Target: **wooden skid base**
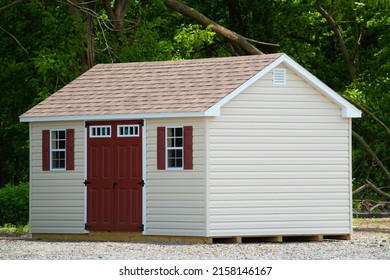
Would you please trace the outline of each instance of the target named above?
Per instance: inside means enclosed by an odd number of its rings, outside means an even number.
[[[91,232],[86,234],[32,234],[32,238],[39,239],[57,240],[66,241],[119,241],[142,242],[169,242],[192,243],[210,244],[217,243],[251,243],[268,242],[279,243],[293,241],[322,241],[326,239],[351,240],[351,234],[339,235],[318,235],[296,236],[284,236],[280,235],[276,236],[254,236],[250,237],[244,236],[222,237],[204,237],[182,236],[159,236],[143,235],[139,232]]]

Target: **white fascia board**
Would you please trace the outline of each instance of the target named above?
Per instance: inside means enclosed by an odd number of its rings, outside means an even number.
[[[247,88],[265,75],[284,60],[284,55],[282,55],[251,78],[231,92],[218,102],[207,110],[206,114],[213,112],[218,112],[218,116],[220,113],[220,108]]]
[[[284,53],[283,57],[284,57],[283,63],[284,62],[291,68],[297,72],[308,82],[314,87],[321,92],[335,103],[341,107],[341,116],[344,118],[361,118],[361,111],[356,108],[349,102],[337,93],[300,65]]]
[[[140,114],[129,114],[107,115],[90,115],[68,116],[62,116],[54,117],[56,116],[44,117],[35,117],[25,118],[21,117],[20,120],[22,122],[38,122],[61,121],[76,121],[80,120],[84,121],[105,120],[113,120],[136,119],[142,119],[165,118],[177,118],[196,117],[215,116],[219,116],[219,110],[213,110],[209,112],[196,112],[162,113]]]

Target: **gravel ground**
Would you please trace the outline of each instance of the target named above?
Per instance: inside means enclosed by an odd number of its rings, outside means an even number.
[[[326,240],[322,242],[302,242],[266,243],[220,244],[205,245],[201,244],[157,243],[104,242],[79,242],[65,241],[61,242],[34,240],[27,236],[21,237],[0,237],[0,260],[94,260],[98,259],[113,260],[207,260],[218,260],[237,259],[241,260],[254,259],[285,260],[357,260],[362,259],[369,260],[390,260],[390,233],[388,229],[382,231],[378,230],[361,229],[354,232],[351,240]]]

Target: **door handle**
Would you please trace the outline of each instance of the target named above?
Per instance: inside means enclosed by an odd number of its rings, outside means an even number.
[[[142,181],[137,183],[139,186],[140,184],[142,188],[143,186],[144,188],[145,182],[143,179]]]
[[[114,182],[113,184],[113,188],[114,190],[117,185],[117,182]]]

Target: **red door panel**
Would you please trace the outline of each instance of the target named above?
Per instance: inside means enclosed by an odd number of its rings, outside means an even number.
[[[87,223],[90,230],[119,231],[140,231],[142,222],[142,188],[140,184],[142,180],[142,130],[139,126],[139,136],[131,137],[118,137],[117,132],[117,126],[123,124],[138,124],[134,121],[123,121],[119,122],[94,122],[89,125],[95,126],[99,125],[104,126],[111,125],[111,137],[90,137],[88,130],[87,181],[89,182],[87,193]]]

